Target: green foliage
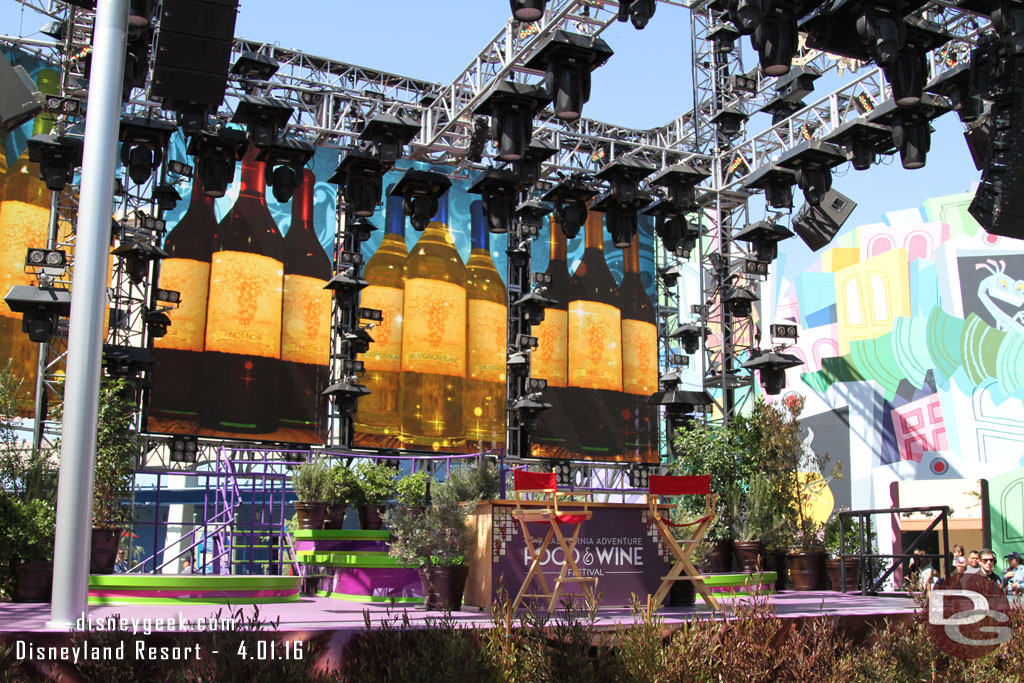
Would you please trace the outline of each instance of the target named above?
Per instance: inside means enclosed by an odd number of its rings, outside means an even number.
[[[395,496],[397,490],[395,479],[398,471],[393,467],[383,463],[365,459],[356,464],[355,469],[358,479],[358,501],[360,505],[380,506],[385,504]]]
[[[455,500],[450,496],[439,496],[434,498],[434,504],[428,507],[416,507],[404,505],[392,506],[384,515],[384,520],[393,535],[389,548],[389,554],[406,566],[422,567],[430,565],[439,566],[464,565],[466,555],[471,552],[475,541],[475,530],[467,525],[469,515],[475,508]]]
[[[431,476],[425,471],[418,471],[399,479],[396,486],[397,493],[396,500],[399,505],[410,507],[421,507],[426,505],[426,501],[427,483]]]
[[[292,473],[292,484],[298,500],[305,503],[318,503],[327,502],[330,494],[333,481],[332,469],[325,460],[320,458],[308,461],[296,467]]]
[[[354,470],[342,464],[338,464],[330,469],[327,490],[325,494],[325,501],[331,505],[353,505],[358,502],[359,492],[359,486],[358,477]]]
[[[389,545],[389,555],[405,566],[421,568],[430,565],[432,534],[426,520],[426,510],[422,508],[415,508],[404,506],[393,506],[386,511],[383,516],[384,521],[391,534]]]
[[[0,491],[13,496],[23,502],[36,499],[45,500],[52,504],[56,500],[57,464],[57,453],[47,446],[35,453],[26,439],[30,438],[30,431],[17,429],[21,420],[19,410],[28,399],[23,380],[12,373],[10,359],[0,373]]]
[[[132,521],[131,501],[134,491],[134,472],[142,447],[142,441],[135,427],[135,405],[124,397],[125,382],[123,378],[103,377],[101,381],[97,427],[97,443],[93,501],[93,527],[125,529]]]
[[[498,497],[500,490],[500,479],[497,466],[492,460],[485,459],[479,463],[452,465],[448,475],[447,479],[441,487],[442,491],[438,495],[449,495],[462,502],[471,502],[479,500],[490,500]]]

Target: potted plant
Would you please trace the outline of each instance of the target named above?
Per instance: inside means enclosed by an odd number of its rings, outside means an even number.
[[[395,477],[397,473],[395,468],[386,464],[369,460],[363,460],[354,467],[358,480],[358,496],[360,525],[362,529],[375,530],[381,529],[383,524],[382,516],[384,505],[395,496],[396,488]]]
[[[738,569],[742,572],[755,572],[765,569],[765,546],[763,540],[769,530],[772,520],[772,511],[768,508],[771,503],[768,479],[759,478],[753,480],[747,493],[743,496],[737,489],[730,493],[730,500],[727,504],[732,510],[731,517],[734,540],[733,545]]]
[[[430,532],[429,523],[426,519],[427,512],[425,507],[414,508],[401,505],[392,507],[385,512],[384,519],[390,531],[389,554],[403,566],[416,568],[419,572],[425,609],[436,609],[430,582],[429,569],[430,565],[432,536]]]
[[[427,485],[430,475],[425,471],[419,471],[410,474],[398,480],[396,486],[396,501],[399,505],[412,509],[424,510],[427,504]]]
[[[860,564],[860,558],[852,557],[842,558],[842,554],[851,554],[857,552],[861,533],[860,523],[851,517],[841,517],[835,512],[826,524],[824,531],[824,541],[829,557],[826,561],[827,570],[833,590],[846,592],[858,590]],[[845,563],[845,585],[843,579],[843,567]]]
[[[439,487],[433,503],[427,510],[424,518],[429,536],[430,563],[428,570],[432,601],[439,606],[454,611],[460,609],[470,568],[466,564],[466,557],[473,547],[475,540],[475,531],[467,525],[468,518],[475,506],[476,500],[469,501],[461,500],[456,486],[447,482]]]
[[[329,471],[328,490],[326,496],[327,509],[323,524],[323,529],[342,529],[348,506],[357,500],[359,488],[357,475],[352,469],[343,464],[337,464]]]
[[[0,505],[0,514],[4,519],[5,527],[9,532],[11,551],[8,556],[12,597],[20,602],[48,602],[51,598],[55,525],[55,512],[52,505],[40,499],[35,499],[25,502],[5,497],[5,502]]]
[[[298,500],[295,504],[296,514],[299,528],[305,530],[314,530],[322,528],[332,479],[331,469],[323,459],[318,459],[306,462],[296,467],[292,474],[292,485]]]

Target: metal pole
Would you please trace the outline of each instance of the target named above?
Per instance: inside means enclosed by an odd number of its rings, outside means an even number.
[[[128,0],[99,0],[96,13],[80,195],[77,232],[76,261],[72,284],[71,325],[69,335],[56,528],[50,628],[69,629],[86,613],[87,602],[97,417],[108,254],[126,44]]]

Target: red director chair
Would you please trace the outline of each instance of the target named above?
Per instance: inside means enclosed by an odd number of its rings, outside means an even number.
[[[651,600],[651,604],[657,609],[675,581],[692,581],[695,588],[703,597],[706,603],[717,611],[722,609],[691,560],[692,555],[716,518],[716,506],[717,494],[712,494],[710,488],[710,475],[692,476],[661,476],[651,475],[649,479],[649,490],[647,498],[650,518],[655,524],[665,546],[676,560],[667,576],[663,577],[661,585]],[[704,496],[705,506],[703,517],[693,522],[678,525],[662,516],[660,508],[665,497],[676,497],[686,495]],[[689,530],[684,538],[677,538],[672,528]]]
[[[557,491],[557,482],[555,473],[538,473],[521,470],[513,470],[516,508],[512,518],[519,520],[531,559],[528,572],[510,609],[516,610],[524,598],[535,598],[548,599],[548,611],[552,612],[556,607],[564,583],[579,583],[590,608],[594,608],[597,577],[584,577],[575,562],[573,555],[582,523],[592,517],[588,501],[574,505],[569,509],[559,505],[558,496],[591,495]],[[556,539],[565,559],[558,577],[554,581],[554,588],[551,592],[541,567],[542,557],[551,544],[552,539]],[[546,504],[542,507],[522,505],[524,495],[532,495]],[[531,534],[530,525],[542,525],[546,530],[543,540]],[[534,580],[538,582],[541,592],[532,594],[527,591]],[[571,534],[563,533],[562,526],[570,526]]]

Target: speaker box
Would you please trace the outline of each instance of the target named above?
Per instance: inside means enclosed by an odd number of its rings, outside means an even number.
[[[814,252],[829,244],[857,206],[856,202],[835,190],[831,188],[824,196],[819,206],[815,207],[809,204],[804,204],[793,219],[793,229]]]
[[[992,234],[1024,240],[1024,189],[1021,185],[1024,181],[1024,133],[1021,129],[1024,124],[1024,106],[1017,99],[997,103],[992,109],[990,141],[985,165],[977,192],[967,210],[986,231]]]
[[[32,118],[41,111],[44,100],[43,95],[37,91],[35,85],[22,66],[12,66],[8,60],[0,52],[0,135],[4,135]]]
[[[159,34],[154,52],[152,95],[169,103],[187,103],[205,105],[215,108],[221,105],[226,89],[237,10],[237,0],[164,0],[162,10]]]

